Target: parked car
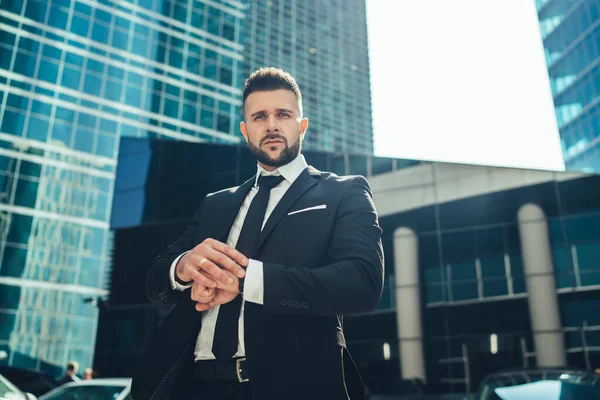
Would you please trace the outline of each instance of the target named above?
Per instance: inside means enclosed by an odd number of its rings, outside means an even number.
[[[18,387],[22,392],[29,392],[38,397],[50,391],[58,386],[56,379],[46,373],[34,370],[5,366],[0,366],[0,373]]]
[[[583,370],[552,368],[532,368],[499,372],[487,375],[483,380],[476,396],[476,400],[544,400],[548,399],[557,400],[600,400],[600,375]]]
[[[25,393],[12,383],[6,378],[0,374],[0,400],[37,400],[36,396],[30,393]]]
[[[40,397],[39,400],[128,400],[132,400],[130,393],[131,383],[132,379],[128,378],[97,378],[99,379],[85,380],[69,383],[58,387]]]

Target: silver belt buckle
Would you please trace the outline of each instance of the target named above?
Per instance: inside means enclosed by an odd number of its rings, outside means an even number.
[[[236,359],[236,371],[238,380],[240,383],[249,382],[249,378],[244,378],[242,375],[241,361],[242,362],[247,360],[245,359],[247,358],[244,357]]]

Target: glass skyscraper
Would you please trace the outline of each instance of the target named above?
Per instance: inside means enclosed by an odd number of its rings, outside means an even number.
[[[0,349],[9,352],[9,365],[45,369],[56,375],[71,358],[87,368],[92,362],[98,315],[93,300],[106,294],[111,236],[109,223],[120,137],[147,137],[234,144],[240,142],[237,126],[241,103],[241,74],[242,62],[241,25],[245,10],[243,3],[226,0],[0,0]]]
[[[365,0],[245,0],[248,12],[243,24],[244,64],[244,76],[262,66],[280,66],[294,75],[303,94],[304,114],[311,120],[304,143],[304,149],[311,150],[345,152],[360,154],[373,154],[373,142],[369,65]]]
[[[594,0],[571,1],[565,0],[536,0],[541,32],[554,102],[565,162],[567,169],[576,169],[591,172],[600,172],[600,1]]]

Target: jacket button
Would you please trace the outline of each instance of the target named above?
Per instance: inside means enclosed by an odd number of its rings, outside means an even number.
[[[280,303],[282,306],[286,306],[287,304],[287,299],[285,298],[281,298]]]
[[[302,302],[301,307],[304,309],[308,309],[309,307],[309,306],[308,302]]]
[[[288,300],[287,305],[289,307],[294,307],[295,302],[292,300]]]
[[[295,304],[295,308],[300,309],[302,306],[302,302],[298,301],[296,301]]]

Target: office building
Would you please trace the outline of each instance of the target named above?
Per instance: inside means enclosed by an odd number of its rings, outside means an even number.
[[[244,74],[248,75],[251,71],[264,66],[280,66],[293,74],[298,82],[304,98],[304,114],[310,118],[310,124],[304,145],[307,150],[373,154],[373,145],[370,82],[365,0],[246,0],[247,8],[242,42],[244,46]]]
[[[561,0],[536,0],[541,33],[554,103],[566,167],[568,169],[596,172],[600,171],[600,48],[600,3],[596,0],[569,1]]]
[[[67,360],[77,360],[84,369],[92,363],[98,315],[96,298],[106,295],[111,239],[109,224],[120,137],[145,137],[238,144],[237,124],[241,103],[240,76],[243,58],[240,40],[244,6],[234,1],[165,0],[5,0],[0,2],[0,269],[0,349],[9,352],[8,364],[46,370],[55,375],[60,374]]]

